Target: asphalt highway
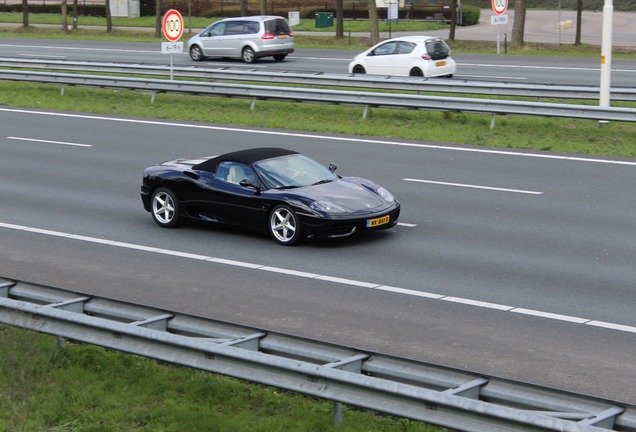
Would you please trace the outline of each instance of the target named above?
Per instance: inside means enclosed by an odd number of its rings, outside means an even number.
[[[636,343],[636,316],[632,309],[636,298],[636,249],[635,214],[636,160],[596,158],[463,146],[241,128],[213,125],[5,108],[0,108],[0,277],[19,279],[340,344],[636,404]],[[295,247],[281,247],[266,237],[207,225],[189,224],[174,230],[160,229],[143,209],[138,194],[143,167],[179,156],[204,156],[252,146],[279,146],[298,150],[323,163],[337,162],[339,174],[369,177],[391,190],[403,203],[400,226],[368,237],[328,242],[311,242]]]

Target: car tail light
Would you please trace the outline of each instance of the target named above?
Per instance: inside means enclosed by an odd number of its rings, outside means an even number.
[[[261,36],[261,39],[266,40],[274,39],[275,37],[276,36],[270,33],[266,33]]]
[[[423,54],[422,57],[425,60],[432,60],[431,56],[428,54]]]

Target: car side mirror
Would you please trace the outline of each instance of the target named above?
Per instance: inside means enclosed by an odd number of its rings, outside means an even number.
[[[328,168],[330,172],[334,173],[337,168],[337,165],[334,163],[330,163]]]
[[[258,186],[254,184],[247,179],[244,179],[239,182],[239,184],[240,186],[249,188],[253,189],[258,192],[262,191],[261,190]]]

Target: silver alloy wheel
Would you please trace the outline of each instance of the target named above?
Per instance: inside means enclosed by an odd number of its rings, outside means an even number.
[[[173,227],[177,225],[179,217],[178,212],[178,204],[171,192],[168,189],[162,188],[156,191],[153,195],[152,202],[152,215],[157,224],[163,227]]]
[[[269,226],[270,232],[275,241],[281,244],[288,245],[292,245],[297,243],[300,237],[300,227],[296,216],[292,209],[286,206],[278,206],[271,212],[269,220]]]
[[[253,63],[255,60],[255,54],[253,49],[249,46],[244,48],[242,53],[242,57],[245,63]]]
[[[204,57],[201,48],[197,45],[193,45],[190,50],[190,57],[195,61],[199,61],[203,60]]]

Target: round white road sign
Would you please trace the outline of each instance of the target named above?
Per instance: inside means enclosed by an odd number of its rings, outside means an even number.
[[[183,20],[182,15],[178,11],[174,9],[169,9],[163,17],[162,26],[162,31],[165,38],[170,42],[175,42],[179,40],[183,33],[184,29]]]
[[[492,11],[493,10],[495,14],[500,15],[504,14],[506,12],[508,5],[508,0],[491,0]]]

